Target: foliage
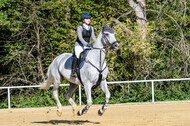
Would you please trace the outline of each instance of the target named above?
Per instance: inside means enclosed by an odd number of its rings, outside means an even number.
[[[115,23],[114,28],[117,40],[120,44],[120,48],[117,52],[107,51],[107,61],[109,68],[109,74],[107,81],[147,79],[172,78],[189,77],[190,57],[189,50],[190,45],[189,41],[190,27],[190,2],[181,0],[157,1],[147,0],[146,5],[147,25],[146,40],[142,39],[142,32],[137,25],[135,13],[125,0],[110,0],[106,1],[92,0],[51,0],[53,1],[41,0],[37,1],[31,0],[0,0],[0,27],[1,31],[0,38],[0,86],[27,85],[37,85],[42,81],[47,71],[48,67],[55,57],[62,53],[67,52],[72,53],[76,38],[76,27],[81,24],[80,18],[80,14],[84,12],[89,12],[92,16],[92,20],[91,24],[95,29],[96,37],[99,33],[105,21],[109,24],[116,19],[122,24]],[[127,84],[125,85],[110,86],[111,98],[110,103],[128,102],[151,101],[150,84]],[[11,94],[16,94],[20,96],[11,97],[16,108],[21,105],[28,108],[30,104],[40,106],[52,106],[56,104],[52,98],[51,91],[47,92],[32,89],[28,92],[24,92],[20,90],[11,92]],[[157,100],[165,100],[176,99],[174,100],[188,99],[190,91],[188,86],[189,82],[185,83],[181,82],[174,84],[170,83],[163,83],[156,86]],[[104,103],[104,95],[100,89],[93,92],[93,98],[95,103]],[[0,90],[0,99],[1,107],[5,107],[6,95],[6,90]],[[65,105],[69,104],[62,93],[67,91],[63,88],[60,89],[60,97]],[[86,104],[85,95],[83,92],[83,103]],[[74,95],[76,100],[79,95]],[[67,83],[65,80],[61,83]],[[29,101],[29,103],[24,102]]]

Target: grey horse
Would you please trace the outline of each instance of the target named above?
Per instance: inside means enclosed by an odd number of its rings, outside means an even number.
[[[107,86],[106,79],[106,78],[108,74],[108,68],[105,60],[106,56],[106,47],[109,46],[114,50],[118,50],[119,46],[119,45],[115,38],[115,33],[112,28],[113,25],[107,26],[106,23],[105,23],[98,37],[96,42],[94,43],[93,48],[91,48],[86,56],[85,60],[82,61],[79,66],[80,68],[80,75],[81,79],[77,78],[71,76],[71,69],[73,57],[71,53],[64,53],[56,57],[50,65],[48,69],[47,76],[47,80],[40,84],[40,88],[43,89],[48,89],[52,83],[54,83],[53,87],[53,91],[52,91],[56,101],[57,105],[57,113],[60,117],[62,113],[61,104],[58,98],[58,88],[60,83],[63,78],[70,82],[70,86],[68,91],[65,96],[69,101],[73,108],[73,111],[75,111],[77,106],[73,100],[72,97],[73,94],[78,87],[79,85],[83,85],[84,87],[87,99],[87,105],[81,110],[79,110],[77,114],[80,115],[87,113],[88,110],[92,104],[91,91],[91,90],[93,86],[97,86],[98,82],[101,87],[101,88],[105,94],[106,97],[104,105],[99,110],[97,114],[102,115],[107,108],[107,105],[109,101],[110,95],[110,93]]]

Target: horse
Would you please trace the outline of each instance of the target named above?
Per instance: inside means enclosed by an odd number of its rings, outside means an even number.
[[[64,53],[56,57],[50,65],[48,69],[47,76],[47,80],[40,84],[40,89],[48,89],[52,83],[54,83],[52,92],[56,101],[57,105],[57,115],[61,117],[62,111],[61,104],[58,97],[58,88],[60,83],[63,78],[67,80],[70,84],[68,92],[65,95],[69,102],[72,106],[74,112],[77,106],[72,97],[73,94],[78,87],[79,85],[83,85],[85,90],[85,92],[87,99],[87,104],[83,109],[78,111],[76,115],[80,115],[86,114],[92,104],[91,92],[92,88],[92,87],[96,87],[100,84],[101,88],[105,94],[105,102],[102,107],[98,111],[98,115],[103,115],[104,111],[107,109],[107,105],[109,101],[110,95],[110,93],[107,86],[106,79],[106,78],[108,74],[108,67],[105,60],[106,56],[106,51],[107,47],[111,47],[111,49],[115,51],[119,49],[119,44],[116,40],[115,35],[115,33],[112,28],[113,24],[113,23],[109,26],[108,27],[105,23],[100,33],[97,38],[96,42],[94,42],[93,46],[88,52],[86,55],[85,60],[81,61],[79,65],[80,71],[80,78],[78,77],[72,77],[71,74],[71,69],[73,57],[73,53]]]

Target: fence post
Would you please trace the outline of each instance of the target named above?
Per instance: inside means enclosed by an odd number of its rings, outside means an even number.
[[[79,105],[81,105],[81,85],[79,85]]]
[[[12,108],[11,107],[10,98],[10,88],[6,88],[8,89],[8,109]]]
[[[154,81],[151,81],[152,87],[152,103],[154,103]]]

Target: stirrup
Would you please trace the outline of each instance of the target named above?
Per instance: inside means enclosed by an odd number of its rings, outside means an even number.
[[[76,71],[75,73],[72,73],[71,76],[73,77],[77,77]]]
[[[77,73],[73,71],[72,73],[71,71],[71,76],[73,77],[77,77]]]

